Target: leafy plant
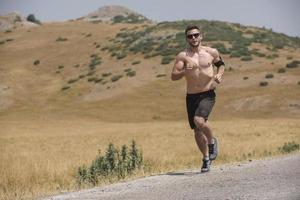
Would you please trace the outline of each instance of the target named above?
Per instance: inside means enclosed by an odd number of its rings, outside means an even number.
[[[284,144],[283,146],[278,148],[279,151],[283,153],[289,153],[293,151],[299,150],[300,147],[298,143],[297,145],[297,143],[293,141],[293,142],[284,143]]]
[[[259,85],[263,87],[268,85],[268,82],[264,81],[261,81]]]
[[[142,153],[137,147],[136,143],[133,139],[130,146],[130,150],[126,145],[121,146],[121,151],[117,148],[111,143],[108,146],[104,155],[102,155],[100,149],[98,154],[89,167],[84,165],[79,167],[77,171],[77,181],[79,185],[85,184],[89,184],[96,185],[102,180],[109,180],[115,179],[119,180],[124,178],[129,175],[130,175],[136,170],[140,169],[143,164],[143,158]]]
[[[40,64],[40,61],[39,60],[35,60],[33,64],[36,65]]]
[[[265,78],[270,79],[274,77],[274,75],[272,74],[267,74],[266,73]]]

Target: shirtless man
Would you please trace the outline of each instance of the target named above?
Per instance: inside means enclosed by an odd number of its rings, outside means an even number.
[[[189,122],[191,129],[194,129],[195,139],[199,149],[203,155],[201,172],[209,172],[212,160],[216,159],[218,153],[217,146],[217,140],[214,136],[211,128],[207,120],[215,102],[215,94],[214,90],[217,83],[221,83],[225,67],[223,62],[216,49],[204,46],[201,46],[202,34],[197,26],[187,26],[186,31],[185,29],[186,40],[189,45],[187,49],[178,54],[172,71],[171,79],[174,81],[185,77],[187,84],[187,90],[186,103]],[[213,65],[217,67],[217,73],[214,75]]]

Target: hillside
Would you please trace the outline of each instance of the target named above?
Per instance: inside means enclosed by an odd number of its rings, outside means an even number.
[[[82,186],[78,182],[78,167],[85,165],[89,166],[93,161],[108,144],[112,143],[120,147],[134,138],[144,154],[145,167],[132,176],[145,176],[182,169],[198,169],[200,160],[199,152],[194,142],[194,137],[186,119],[185,100],[185,80],[171,82],[170,75],[176,54],[186,47],[184,33],[185,25],[193,23],[202,27],[204,34],[204,44],[218,49],[226,63],[226,71],[223,82],[217,87],[217,102],[211,115],[210,122],[220,142],[221,151],[215,164],[250,160],[263,157],[280,155],[299,150],[300,82],[300,38],[290,37],[264,29],[225,22],[201,20],[154,23],[150,21],[140,21],[131,14],[123,17],[118,13],[107,21],[93,16],[86,20],[84,18],[65,22],[44,23],[36,27],[19,26],[0,33],[0,178],[0,199],[34,199],[55,193],[77,190]],[[98,184],[108,184],[120,179],[102,180]]]
[[[300,113],[299,91],[300,57],[300,39],[276,33],[269,30],[250,27],[224,22],[200,20],[196,21],[163,22],[158,24],[144,23],[117,23],[74,21],[59,23],[50,23],[28,29],[20,28],[13,31],[0,33],[1,72],[0,77],[0,113],[0,119],[29,118],[44,117],[67,118],[77,116],[91,118],[95,118],[106,121],[133,121],[174,120],[185,119],[185,106],[184,102],[185,84],[183,80],[178,82],[171,82],[169,77],[175,55],[186,46],[183,31],[187,24],[192,23],[199,24],[204,32],[204,44],[210,46],[218,48],[226,62],[226,73],[224,81],[217,90],[219,98],[213,119],[242,118],[297,117]]]

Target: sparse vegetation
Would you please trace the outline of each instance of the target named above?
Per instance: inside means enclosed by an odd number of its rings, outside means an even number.
[[[280,73],[285,73],[287,71],[283,68],[279,68],[277,72]]]
[[[110,72],[106,73],[102,73],[102,76],[105,77],[111,76],[113,74]]]
[[[70,86],[63,86],[65,87],[62,87],[61,91],[62,89],[62,91],[70,89]]]
[[[126,74],[127,76],[132,77],[136,75],[136,72],[134,71],[128,71]]]
[[[86,184],[91,184],[95,186],[100,182],[102,182],[106,180],[110,181],[115,180],[119,180],[131,175],[135,170],[141,169],[143,162],[143,158],[141,150],[138,149],[135,141],[133,140],[131,144],[130,149],[125,145],[122,146],[120,150],[111,143],[108,146],[105,155],[101,155],[100,149],[95,161],[94,159],[89,167],[84,165],[78,168],[77,175],[77,182],[79,185]]]
[[[274,75],[272,74],[267,74],[266,73],[265,78],[270,79],[274,77]]]
[[[261,81],[259,85],[263,87],[267,86],[268,84],[268,82],[266,81]]]
[[[70,84],[77,82],[79,79],[80,78],[74,78],[72,79],[71,79],[67,82]]]
[[[141,63],[141,61],[134,61],[133,60],[132,65],[136,65]]]
[[[246,76],[247,77],[243,77],[243,80],[248,80],[250,78]]]
[[[63,65],[59,65],[58,68],[59,69],[63,69],[65,67]]]
[[[122,75],[115,75],[111,77],[111,81],[114,82],[115,82],[122,78],[124,76]]]
[[[278,148],[279,151],[283,153],[289,153],[293,151],[299,150],[299,144],[297,144],[297,143],[293,141],[293,142],[284,143],[284,144],[283,146]]]
[[[64,38],[60,36],[55,40],[58,42],[63,42],[69,40],[66,38]]]
[[[41,24],[40,20],[36,19],[35,15],[33,14],[29,14],[26,19],[28,19],[26,20],[40,25],[41,25]]]
[[[35,65],[39,65],[40,63],[40,61],[39,60],[35,60],[33,64]]]
[[[296,60],[295,60],[291,62],[286,65],[286,68],[297,68],[300,63],[300,61]]]
[[[157,74],[156,76],[157,78],[164,77],[167,75],[165,74]]]

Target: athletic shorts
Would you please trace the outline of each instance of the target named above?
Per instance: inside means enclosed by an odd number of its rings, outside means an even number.
[[[215,94],[214,90],[210,90],[204,92],[193,94],[187,94],[186,99],[186,104],[188,116],[188,118],[191,129],[194,129],[196,126],[194,122],[194,116],[196,116],[203,117],[207,122],[208,118],[208,117],[215,103],[216,94]]]

